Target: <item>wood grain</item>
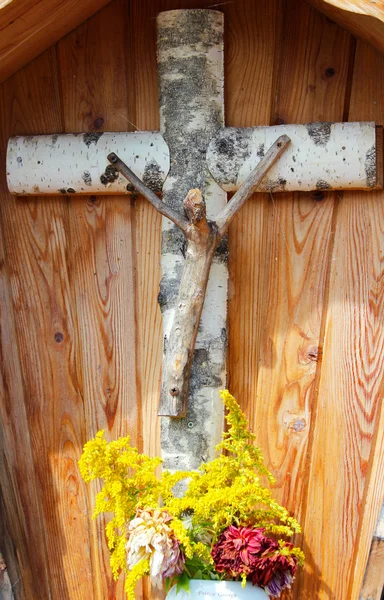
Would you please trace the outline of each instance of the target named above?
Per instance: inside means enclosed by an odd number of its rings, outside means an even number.
[[[239,245],[231,244],[231,261],[239,270],[237,298],[234,310],[238,322],[231,322],[230,369],[236,372],[236,386],[230,388],[244,402],[268,464],[277,479],[275,494],[300,520],[304,516],[302,503],[305,497],[307,481],[306,469],[313,425],[316,415],[316,373],[321,356],[321,321],[327,281],[329,250],[331,246],[334,195],[325,193],[309,194],[276,194],[271,197],[262,232],[252,231],[250,223],[243,226],[251,242],[244,254],[239,254]],[[342,120],[350,51],[350,36],[304,3],[288,0],[284,5],[274,85],[270,108],[274,123],[295,123],[315,121]],[[262,243],[255,236],[265,235],[262,251],[251,246]],[[299,597],[306,598],[307,590],[301,585]],[[326,69],[332,69],[333,77],[325,76]],[[250,309],[254,314],[247,319]],[[244,304],[240,299],[246,293]],[[239,330],[245,332],[240,339]],[[318,580],[319,572],[313,574]]]
[[[367,0],[306,0],[313,6],[357,37],[367,42],[381,52],[384,52],[384,10],[383,3]]]
[[[7,564],[12,583],[18,581],[15,591],[19,598],[33,597],[37,593],[36,583],[40,574],[40,586],[45,594],[48,586],[40,513],[41,508],[32,456],[28,423],[25,408],[25,399],[18,348],[15,343],[16,335],[8,271],[2,235],[0,242],[0,375],[0,411],[1,419],[0,436],[1,468],[1,508],[0,531],[1,549],[7,557]],[[3,179],[0,184],[0,196],[4,196]],[[22,448],[26,460],[20,460],[19,454]],[[1,147],[4,148],[4,140],[1,140]],[[32,561],[30,556],[35,556],[36,560]]]
[[[338,208],[331,264],[328,306],[325,323],[323,361],[319,383],[319,401],[310,462],[308,498],[305,525],[312,563],[321,570],[321,582],[314,579],[310,569],[306,572],[301,584],[313,597],[357,600],[359,594],[371,538],[382,501],[383,477],[383,424],[382,415],[383,379],[383,251],[383,214],[382,191],[366,195],[351,192],[345,193]],[[358,44],[353,75],[353,83],[349,119],[378,118],[380,109],[375,104],[383,102],[382,57]],[[313,527],[313,523],[326,523],[324,530],[326,545]]]
[[[161,226],[161,217],[143,197],[137,197],[135,204],[136,260],[136,278],[138,374],[143,420],[143,451],[151,455],[160,455],[160,434],[157,413],[160,391],[162,352],[162,328],[161,315],[157,300],[161,275],[160,266]],[[131,79],[135,84],[129,87],[129,104],[131,108],[130,129],[145,130],[159,130],[159,113],[156,50],[155,16],[163,9],[161,2],[132,0],[129,5],[130,37],[128,64]]]
[[[13,0],[0,10],[0,82],[5,80],[48,48],[69,32],[107,4],[109,0]]]
[[[159,453],[157,409],[161,366],[161,321],[156,299],[160,277],[160,218],[146,201],[101,197],[16,200],[7,195],[2,169],[0,213],[4,247],[0,246],[0,347],[3,353],[0,368],[0,446],[6,471],[1,481],[5,513],[23,581],[17,600],[123,600],[122,584],[111,582],[109,559],[103,540],[103,521],[90,522],[95,490],[81,484],[77,463],[83,442],[103,426],[111,439],[129,431],[138,446],[153,455]],[[340,202],[330,195],[255,196],[241,212],[229,231],[231,279],[229,311],[229,386],[247,412],[270,467],[278,477],[276,493],[303,522],[307,567],[292,596],[298,599],[358,600],[383,488],[383,285],[383,192],[346,194]],[[382,119],[384,58],[361,43],[357,45],[350,102],[349,89],[354,48],[350,36],[299,0],[263,3],[241,0],[221,5],[226,17],[226,121],[234,126],[347,118],[351,120]],[[37,59],[0,87],[1,156],[7,135],[45,132],[159,129],[154,18],[160,10],[208,6],[213,2],[190,0],[115,0],[100,13],[61,41],[57,49],[59,76],[54,48]],[[137,599],[159,600],[165,596],[145,584],[137,589]]]
[[[359,488],[361,492],[360,520],[354,558],[354,570],[350,585],[351,599],[358,597],[364,574],[370,542],[383,499],[384,477],[384,410],[383,401],[384,379],[382,373],[382,361],[383,345],[382,330],[384,321],[383,272],[383,229],[384,225],[382,205],[384,196],[383,192],[376,192],[365,199],[363,217],[360,223],[360,228],[369,231],[370,247],[365,246],[363,251],[370,257],[366,272],[366,284],[361,311],[367,306],[370,311],[363,316],[369,318],[369,329],[365,328],[363,323],[360,325],[368,339],[365,345],[363,335],[359,346],[370,358],[370,365],[367,374],[367,365],[365,371],[367,383],[364,393],[355,393],[365,404],[357,436],[360,447],[360,459],[362,467],[362,475]],[[382,119],[382,107],[384,99],[384,79],[383,75],[384,57],[366,44],[359,42],[357,46],[350,106],[350,119],[367,117],[378,121]],[[366,458],[369,466],[366,473],[364,469]],[[358,202],[362,194],[358,194]]]
[[[53,598],[84,598],[92,588],[92,567],[88,550],[90,545],[87,497],[77,466],[84,434],[84,415],[80,389],[73,363],[73,355],[76,344],[76,318],[70,290],[66,257],[68,249],[67,204],[64,198],[46,199],[43,205],[37,197],[30,201],[18,200],[5,193],[1,211],[17,338],[12,342],[18,344],[25,395],[25,407],[19,393],[12,400],[18,408],[14,418],[25,411],[28,424],[24,436],[28,445],[16,447],[19,460],[26,461],[20,474],[29,466],[29,458],[23,459],[26,452],[30,453],[35,475],[35,498],[32,487],[29,497],[24,497],[22,508],[28,520],[33,517],[35,523],[28,533],[33,536],[36,531],[38,547],[32,557],[40,567],[36,582],[39,587],[36,597],[46,600]],[[55,53],[52,49],[3,85],[5,131],[9,133],[34,133],[61,129],[60,111],[58,101]],[[23,425],[14,423],[15,431]],[[24,486],[30,481],[27,474]]]
[[[228,365],[229,369],[228,386],[246,411],[254,427],[255,398],[254,394],[259,364],[261,340],[264,334],[261,314],[265,293],[263,281],[267,247],[268,196],[264,194],[255,194],[239,214],[229,229],[229,270],[230,274],[228,312],[229,344]],[[240,6],[229,3],[226,7],[226,22],[225,27],[227,31],[225,89],[226,125],[240,127],[269,124],[274,99],[280,19],[279,15],[280,3],[275,1],[266,4],[242,2]]]
[[[69,223],[71,240],[69,255],[72,276],[71,281],[76,299],[79,334],[79,353],[77,360],[81,373],[85,414],[85,433],[84,442],[101,429],[106,430],[109,439],[115,439],[119,436],[130,434],[134,445],[141,447],[141,410],[136,391],[136,349],[134,251],[133,211],[129,197],[124,197],[71,198]],[[114,0],[111,4],[59,43],[58,52],[65,131],[109,130],[114,131],[125,130],[129,116],[127,104],[127,70],[124,49],[128,35],[126,2]],[[104,530],[106,519],[98,518],[94,523],[92,541],[93,577],[96,585],[95,598],[102,600],[124,597],[122,577],[117,583],[112,578]],[[94,506],[94,493],[99,487],[95,485],[90,494],[90,502]]]

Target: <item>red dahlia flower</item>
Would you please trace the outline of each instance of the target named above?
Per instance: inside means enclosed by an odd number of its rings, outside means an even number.
[[[292,555],[282,554],[279,543],[265,535],[265,528],[239,527],[229,526],[220,536],[212,550],[212,555],[217,573],[224,573],[229,577],[236,578],[244,574],[253,584],[264,587],[271,596],[278,597],[284,588],[290,587],[297,567],[297,558]],[[294,546],[287,542],[284,547],[289,550]]]

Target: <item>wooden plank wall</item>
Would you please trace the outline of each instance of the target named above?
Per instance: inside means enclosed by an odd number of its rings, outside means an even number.
[[[226,122],[232,126],[319,120],[376,120],[383,124],[384,58],[300,0],[230,1],[217,6],[212,0],[116,0],[0,86],[0,219],[0,360],[2,488],[2,540],[18,600],[123,600],[122,583],[111,580],[101,520],[93,522],[91,514],[96,489],[83,485],[76,465],[83,443],[103,427],[111,438],[129,432],[137,446],[153,454],[159,452],[156,412],[161,364],[161,321],[156,299],[160,274],[160,218],[143,199],[65,197],[14,199],[6,192],[4,158],[8,135],[70,131],[114,131],[159,128],[155,48],[155,16],[160,10],[215,6],[226,15]],[[382,495],[384,474],[383,429],[384,295],[383,276],[384,228],[383,193],[353,193],[254,195],[230,230],[229,387],[247,411],[269,466],[277,477],[276,495],[301,519],[307,563],[288,599],[358,600]],[[137,589],[137,598],[156,600],[164,596],[146,585]]]

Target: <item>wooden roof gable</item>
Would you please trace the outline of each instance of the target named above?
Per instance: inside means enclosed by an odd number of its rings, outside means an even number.
[[[110,0],[0,0],[0,82],[5,80],[44,51],[86,20],[110,2]]]
[[[111,0],[0,0],[0,82],[5,80],[18,70],[106,5]],[[311,4],[336,22],[350,31],[356,36],[364,39],[380,51],[384,53],[384,4],[382,0],[375,2],[371,0],[306,0]]]

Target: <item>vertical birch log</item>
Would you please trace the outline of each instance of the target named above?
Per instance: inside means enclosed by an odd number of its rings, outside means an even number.
[[[183,201],[190,189],[199,188],[206,198],[208,218],[213,218],[226,203],[226,193],[213,181],[206,163],[206,152],[210,139],[224,125],[223,16],[220,12],[208,10],[173,10],[158,15],[158,59],[160,98],[160,129],[170,149],[170,172],[163,188],[163,201],[176,210],[183,212]],[[225,384],[227,273],[225,242],[221,244],[214,257],[200,326],[197,338],[191,374],[187,418],[177,419],[163,418],[161,425],[161,446],[166,469],[194,469],[202,462],[212,458],[222,430],[223,412],[218,392]],[[175,314],[175,303],[178,293],[185,252],[185,240],[183,234],[168,219],[163,219],[162,244],[162,279],[160,288],[159,301],[163,316],[164,365],[166,361],[167,343]],[[162,384],[160,416],[168,402],[168,388]]]

